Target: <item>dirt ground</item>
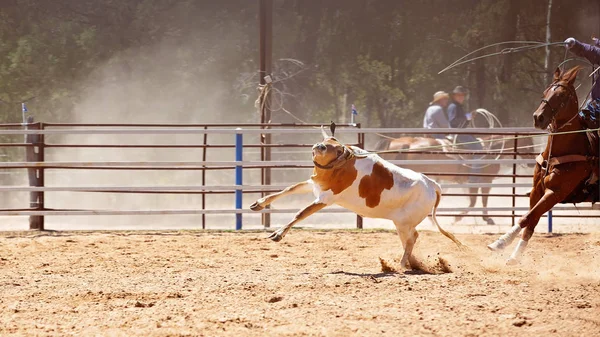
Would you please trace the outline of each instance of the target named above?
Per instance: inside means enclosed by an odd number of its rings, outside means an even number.
[[[399,238],[391,231],[318,231],[293,229],[281,243],[267,241],[265,232],[116,232],[0,233],[0,335],[214,336],[219,335],[244,336],[379,336],[384,335],[409,336],[600,336],[600,234],[535,235],[529,246],[527,257],[519,267],[504,266],[505,256],[488,252],[484,247],[496,236],[482,235],[457,235],[472,251],[462,252],[450,241],[437,232],[422,232],[415,252],[429,269],[440,270],[439,257],[448,262],[451,273],[428,274],[422,271],[383,272],[379,258],[397,268],[401,252]]]

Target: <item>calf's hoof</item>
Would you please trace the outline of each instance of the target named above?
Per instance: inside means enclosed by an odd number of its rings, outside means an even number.
[[[272,233],[267,237],[270,239],[275,242],[278,242],[282,240],[283,236],[279,233],[276,231]]]
[[[258,203],[259,202],[254,202],[250,207],[251,210],[255,211],[259,211],[264,209],[265,208]]]
[[[492,218],[486,217],[484,217],[483,220],[489,225],[495,225],[495,223]]]

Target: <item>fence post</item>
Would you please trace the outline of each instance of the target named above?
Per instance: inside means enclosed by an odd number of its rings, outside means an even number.
[[[511,221],[512,222],[511,226],[515,226],[515,218],[516,214],[515,210],[516,204],[516,188],[513,186],[516,184],[517,166],[516,162],[517,158],[518,144],[518,132],[513,135],[515,136],[513,148],[513,158],[515,161],[513,164],[513,174],[512,181],[513,185],[512,190],[512,208],[513,206]]]
[[[32,144],[32,146],[26,146],[26,162],[44,162],[44,134],[26,134],[26,143]],[[29,185],[32,187],[44,187],[44,168],[28,168],[28,173]],[[37,210],[44,210],[44,191],[32,191],[30,194],[30,209]],[[36,230],[44,230],[44,215],[31,215],[29,218],[29,229]],[[26,128],[30,130],[43,130],[43,126],[42,123],[34,123],[33,117],[29,116],[28,119]]]
[[[207,138],[208,134],[206,131],[203,136],[203,143],[204,147],[203,148],[202,161],[206,163],[207,157],[207,149],[208,151],[207,142]],[[203,187],[206,186],[206,167],[207,166],[203,165],[202,172],[202,179],[201,177]],[[204,211],[206,208],[206,191],[203,191],[202,196],[202,210]],[[201,216],[202,220],[202,229],[206,229],[206,215],[204,212]],[[204,126],[204,130],[206,130],[209,128],[206,126]]]
[[[552,210],[550,210],[547,215],[548,221],[548,233],[552,233],[553,229],[553,221]]]
[[[237,164],[235,168],[235,183],[238,188],[236,189],[235,194],[235,202],[236,210],[241,211],[236,213],[236,230],[242,230],[242,212],[241,214],[242,206],[243,192],[241,188],[243,180],[243,173],[241,164]],[[240,128],[236,128],[237,131],[235,139],[235,160],[239,162],[243,161],[243,136]]]
[[[359,132],[358,135],[358,146],[362,149],[364,149],[365,144],[364,139],[364,133]],[[358,229],[363,229],[363,217],[357,214],[356,223],[357,230]],[[361,124],[359,123],[355,125],[359,130],[361,128]],[[354,117],[354,115],[351,116]]]

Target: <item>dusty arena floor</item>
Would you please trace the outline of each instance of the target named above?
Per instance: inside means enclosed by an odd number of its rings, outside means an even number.
[[[188,232],[120,232],[0,233],[0,335],[214,336],[278,336],[285,335],[316,336],[596,336],[600,335],[600,234],[548,236],[535,235],[524,263],[516,267],[503,266],[505,257],[489,253],[484,246],[495,237],[485,235],[459,235],[461,240],[473,249],[469,252],[460,252],[452,242],[436,232],[423,232],[416,247],[416,254],[433,274],[417,271],[383,273],[379,258],[397,268],[401,244],[394,232],[321,231],[293,230],[280,244],[265,239],[266,233]]]

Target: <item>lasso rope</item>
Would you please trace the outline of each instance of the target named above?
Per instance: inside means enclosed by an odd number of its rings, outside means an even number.
[[[438,74],[442,73],[457,66],[477,60],[493,56],[513,53],[531,50],[543,47],[557,45],[565,45],[565,42],[560,42],[544,43],[537,41],[506,41],[485,46],[474,51],[462,57],[455,61],[445,68],[441,70]],[[471,55],[485,49],[496,46],[504,44],[519,44],[529,44],[521,47],[515,47],[505,48],[498,52],[488,54],[464,60]]]

